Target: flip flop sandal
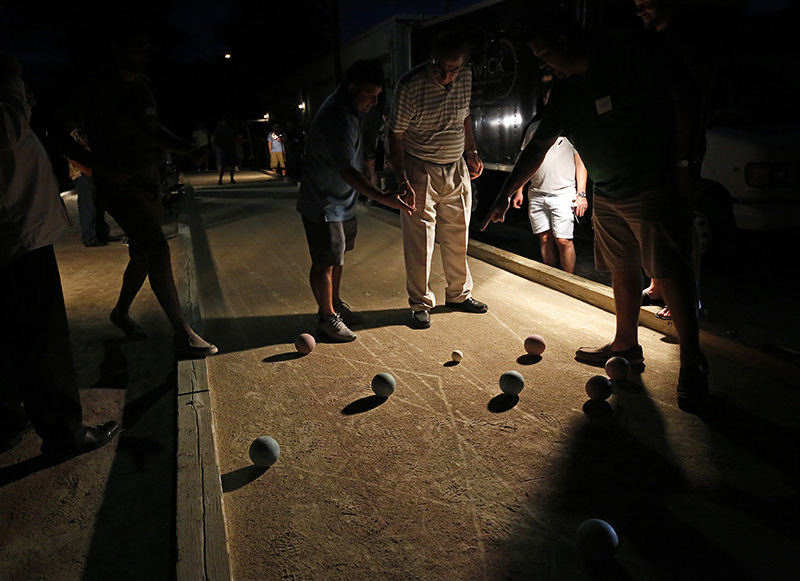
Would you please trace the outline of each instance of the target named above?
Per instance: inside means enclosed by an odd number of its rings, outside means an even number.
[[[655,316],[660,319],[665,320],[670,320],[672,319],[670,310],[669,308],[665,306],[665,307],[658,311]]]
[[[666,306],[665,302],[661,299],[652,297],[647,291],[647,289],[643,289],[641,297],[641,306],[657,306],[662,307]]]

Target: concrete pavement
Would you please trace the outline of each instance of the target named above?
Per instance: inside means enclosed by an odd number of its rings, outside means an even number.
[[[202,363],[208,368],[227,538],[234,578],[372,578],[404,574],[421,578],[514,577],[527,570],[550,571],[536,578],[580,578],[585,575],[572,546],[574,527],[584,515],[597,514],[614,521],[624,540],[615,565],[637,578],[657,578],[659,567],[675,567],[675,548],[704,551],[704,564],[755,578],[779,578],[791,569],[797,549],[796,529],[798,472],[793,453],[798,440],[797,368],[718,337],[703,337],[714,371],[714,389],[724,398],[720,414],[704,423],[674,407],[675,349],[658,331],[641,330],[649,366],[643,378],[645,390],[619,391],[611,398],[613,420],[596,422],[583,411],[582,382],[595,372],[570,360],[576,343],[595,343],[613,331],[612,315],[530,280],[533,276],[517,259],[482,249],[529,280],[475,260],[476,296],[490,303],[490,314],[479,317],[437,309],[430,332],[408,329],[398,234],[391,214],[362,207],[357,249],[347,260],[343,295],[364,315],[354,345],[320,345],[310,356],[298,359],[291,344],[297,332],[313,329],[314,302],[307,287],[307,250],[293,205],[295,189],[261,174],[237,174],[238,186],[216,186],[216,175],[190,179],[196,187],[189,253],[181,244],[179,223],[167,224],[176,270],[193,263],[204,332],[221,347],[221,354]],[[49,469],[37,465],[38,438],[30,433],[18,448],[0,457],[0,506],[13,508],[0,521],[0,577],[10,579],[172,578],[175,574],[176,374],[168,326],[146,284],[132,311],[149,333],[147,341],[127,342],[107,321],[128,252],[121,244],[84,250],[74,229],[57,245],[87,423],[122,418],[126,430],[110,446]],[[253,473],[245,453],[251,439],[263,432],[275,435],[283,445],[282,459],[270,471]],[[496,374],[507,368],[521,369],[530,383],[515,406],[497,400]],[[389,368],[399,377],[399,393],[380,405],[369,399],[369,377]],[[550,344],[541,362],[518,361],[521,333],[544,333]],[[465,361],[454,367],[444,365],[454,347],[465,351]],[[435,266],[437,295],[444,280]]]
[[[206,362],[231,569],[235,578],[503,578],[574,579],[614,573],[642,579],[699,577],[765,578],[791,570],[796,541],[791,523],[798,507],[796,466],[784,453],[798,444],[797,367],[721,338],[705,335],[702,343],[711,362],[715,412],[705,420],[679,411],[675,405],[677,346],[660,332],[642,328],[641,339],[648,367],[639,381],[618,386],[606,405],[587,404],[583,384],[598,371],[573,361],[575,347],[603,343],[613,334],[614,315],[533,280],[549,273],[517,276],[483,261],[472,260],[476,297],[490,304],[490,313],[478,316],[436,308],[430,331],[409,329],[400,239],[394,214],[360,206],[359,237],[344,266],[343,297],[359,312],[358,341],[344,345],[320,344],[309,356],[299,357],[292,344],[297,333],[314,330],[316,307],[307,284],[309,261],[292,189],[271,183],[234,189],[198,186],[194,192],[205,233],[193,241],[205,329],[222,351]],[[576,526],[591,515],[614,522],[624,540],[611,571],[585,570],[573,541]],[[281,460],[267,471],[253,469],[246,455],[250,441],[259,435],[272,435],[282,444]],[[496,378],[508,368],[521,371],[529,384],[516,402],[499,397]],[[385,402],[372,399],[368,381],[379,371],[391,371],[399,381],[396,393]],[[522,338],[532,331],[546,336],[549,348],[539,362],[522,357]],[[444,278],[436,257],[431,278],[440,301]],[[455,366],[448,364],[451,349],[462,349],[465,361]],[[515,260],[494,252],[497,262]]]

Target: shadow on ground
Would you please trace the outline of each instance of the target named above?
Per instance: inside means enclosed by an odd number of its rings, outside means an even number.
[[[691,451],[673,449],[661,413],[644,388],[638,393],[616,389],[612,403],[590,400],[584,408],[587,416],[571,434],[567,459],[563,464],[548,466],[540,481],[549,483],[530,503],[527,521],[511,536],[517,541],[505,549],[507,570],[498,573],[498,577],[555,579],[587,576],[591,579],[760,579],[747,570],[752,559],[736,550],[744,538],[751,537],[754,523],[766,533],[760,543],[776,538],[797,538],[800,507],[798,500],[798,469],[787,450],[798,450],[798,432],[745,412],[728,401],[717,401],[706,421],[714,466],[703,468],[720,475],[699,485],[689,479],[684,459]],[[614,527],[621,540],[618,553],[605,560],[585,561],[578,550],[575,534],[579,525],[588,518],[604,519]],[[775,499],[748,488],[750,470],[768,470],[768,464],[782,472],[795,493],[789,501]],[[776,579],[789,572],[788,562],[770,564]]]

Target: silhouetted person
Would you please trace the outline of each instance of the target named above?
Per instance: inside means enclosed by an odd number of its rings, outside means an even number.
[[[208,131],[202,123],[199,123],[192,133],[192,142],[197,150],[197,154],[193,160],[197,171],[202,172],[208,171],[208,166],[210,154],[209,150],[211,139]]]
[[[161,228],[164,211],[160,188],[160,172],[165,150],[181,153],[193,152],[193,145],[175,136],[159,123],[157,105],[148,80],[143,74],[148,62],[149,43],[145,35],[136,32],[121,35],[114,47],[114,71],[96,90],[96,100],[88,114],[88,135],[95,161],[94,172],[99,195],[105,200],[107,209],[128,236],[130,260],[124,274],[119,298],[110,315],[111,322],[129,335],[141,335],[141,328],[129,315],[130,306],[146,278],[174,330],[176,354],[183,357],[199,357],[218,352],[217,348],[197,335],[183,316],[172,272],[169,247]]]
[[[635,371],[644,369],[644,357],[638,341],[638,320],[641,298],[641,270],[660,281],[671,310],[680,343],[680,373],[677,386],[678,406],[687,411],[701,411],[708,403],[707,363],[700,349],[694,278],[691,263],[691,215],[688,200],[679,193],[678,184],[679,174],[688,169],[675,158],[673,115],[668,91],[641,50],[624,46],[597,43],[590,48],[576,30],[554,26],[529,44],[542,66],[552,68],[556,78],[543,118],[531,142],[526,146],[482,225],[504,220],[512,194],[529,180],[559,136],[567,136],[581,155],[594,185],[595,262],[598,270],[611,272],[616,314],[616,333],[611,343],[598,348],[580,347],[575,354],[578,361],[601,367],[611,356],[624,356]]]
[[[237,158],[236,133],[230,121],[227,117],[223,117],[219,122],[212,139],[216,149],[217,155],[217,162],[219,175],[218,184],[222,185],[223,175],[228,170],[230,177],[230,183],[236,183],[234,178],[235,168],[238,162]]]
[[[693,203],[699,184],[701,168],[706,149],[706,134],[709,118],[709,96],[715,68],[711,52],[702,34],[708,35],[709,31],[696,30],[678,17],[670,0],[634,0],[636,11],[644,26],[646,44],[654,59],[654,65],[668,87],[673,106],[676,129],[676,157],[684,167],[679,185]],[[642,304],[664,306],[655,316],[667,320],[671,319],[671,309],[664,301],[664,294],[658,279],[653,279],[650,284],[642,293]],[[695,276],[699,281],[700,261],[699,241],[694,238],[694,260]]]
[[[91,156],[84,122],[69,120],[65,125],[65,133],[59,141],[62,153],[67,159],[70,178],[78,193],[78,211],[82,242],[86,247],[101,246],[106,245],[109,241],[119,239],[110,237],[110,228],[105,219],[105,209],[98,199],[91,167]]]
[[[112,421],[93,427],[84,426],[69,337],[68,323],[53,243],[68,226],[68,220],[53,170],[44,148],[29,126],[31,110],[25,99],[25,86],[21,78],[21,66],[15,58],[0,52],[0,165],[3,169],[0,181],[0,323],[1,383],[3,390],[0,406],[0,451],[8,450],[20,442],[29,420],[42,440],[41,453],[56,460],[96,449],[106,443],[120,430],[119,422]]]

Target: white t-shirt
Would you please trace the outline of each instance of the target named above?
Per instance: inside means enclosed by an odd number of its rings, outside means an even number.
[[[575,174],[576,170],[574,157],[575,153],[574,147],[565,137],[560,136],[548,151],[540,167],[531,179],[529,194],[550,195],[568,195],[574,198],[576,191]]]

